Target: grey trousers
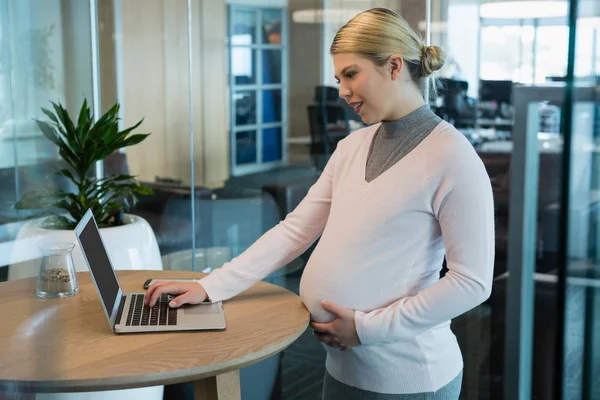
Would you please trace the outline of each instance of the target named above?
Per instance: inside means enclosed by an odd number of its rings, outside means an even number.
[[[336,380],[327,371],[325,375],[322,393],[322,400],[458,400],[461,391],[462,381],[462,370],[460,374],[449,383],[435,392],[429,392],[409,394],[386,394],[373,392],[349,386]]]

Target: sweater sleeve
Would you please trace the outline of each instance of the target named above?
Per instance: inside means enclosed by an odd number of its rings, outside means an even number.
[[[464,313],[480,304],[488,298],[491,292],[495,246],[494,229],[493,197],[489,178],[481,160],[470,146],[459,151],[453,151],[446,148],[447,154],[436,159],[444,164],[438,164],[433,175],[426,180],[432,189],[426,196],[429,206],[439,223],[444,244],[448,271],[443,278],[413,296],[400,299],[385,308],[377,309],[367,313],[359,311],[355,311],[355,325],[362,345],[366,345],[414,339],[419,334]]]
[[[333,175],[337,156],[335,151],[317,182],[312,186],[303,200],[284,220],[261,236],[254,244],[237,257],[226,263],[220,268],[216,269],[198,282],[204,287],[211,301],[215,302],[229,299],[252,286],[266,277],[271,273],[284,266],[303,253],[322,234],[329,215],[332,195]]]

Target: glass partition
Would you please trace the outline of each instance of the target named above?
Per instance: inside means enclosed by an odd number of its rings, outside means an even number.
[[[47,214],[47,209],[34,209],[16,210],[14,204],[28,193],[42,189],[53,190],[72,190],[69,180],[55,174],[65,166],[56,146],[42,134],[34,120],[48,120],[41,108],[53,110],[52,102],[59,103],[72,115],[76,116],[85,98],[92,108],[94,103],[92,81],[91,23],[89,3],[73,1],[19,1],[1,0],[0,5],[0,180],[0,267],[5,280],[9,276],[9,264],[18,264],[12,271],[15,277],[36,276],[38,271],[26,264],[42,255],[35,251],[17,243],[20,234],[24,234],[25,218],[40,217]]]
[[[557,375],[560,379],[556,386],[562,398],[600,399],[600,385],[596,376],[600,367],[600,290],[600,267],[598,255],[598,189],[600,185],[598,174],[598,141],[600,133],[600,58],[598,41],[600,29],[600,6],[595,2],[579,0],[571,6],[570,30],[571,37],[567,77],[572,103],[562,108],[571,125],[568,152],[565,156],[566,165],[563,169],[568,179],[563,186],[563,192],[566,199],[561,210],[561,256],[560,261],[564,263],[560,271],[558,286],[560,293],[558,337],[561,363]]]
[[[455,126],[469,140],[487,170],[494,191],[495,219],[495,265],[492,298],[451,322],[462,351],[464,366],[461,399],[599,398],[595,375],[598,370],[596,209],[600,55],[600,13],[595,1],[491,1],[461,0],[401,1],[333,0],[318,2],[299,0],[110,0],[0,0],[0,282],[36,276],[41,262],[31,225],[54,214],[66,215],[60,207],[15,208],[28,192],[50,189],[79,194],[69,177],[55,173],[65,167],[65,156],[44,136],[35,120],[53,122],[41,108],[53,110],[51,101],[62,103],[76,125],[85,99],[96,120],[118,103],[118,130],[124,130],[142,121],[133,133],[150,135],[139,143],[117,149],[89,168],[89,179],[133,174],[149,190],[110,217],[141,221],[140,233],[124,240],[101,231],[115,269],[185,270],[208,273],[239,255],[298,206],[318,177],[340,141],[366,125],[340,97],[329,49],[336,31],[358,13],[373,7],[387,7],[400,13],[417,32],[446,51],[445,67],[438,72],[438,92],[427,101],[437,115]],[[308,330],[282,354],[242,370],[242,399],[319,399],[325,370],[325,350]],[[300,277],[315,245],[265,280],[298,293]],[[153,393],[159,398],[179,398],[194,389],[187,385],[167,385]],[[77,248],[72,255],[78,272],[88,269]]]

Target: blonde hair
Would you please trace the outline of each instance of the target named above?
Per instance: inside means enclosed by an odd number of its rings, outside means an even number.
[[[385,65],[391,55],[398,54],[402,57],[413,81],[421,90],[422,94],[426,93],[427,85],[431,82],[431,87],[434,93],[436,88],[434,79],[427,79],[444,65],[445,57],[443,50],[437,46],[425,46],[422,39],[399,14],[391,10],[383,8],[374,8],[358,14],[342,27],[335,36],[330,48],[330,54],[351,53],[361,56],[370,60],[379,67]]]

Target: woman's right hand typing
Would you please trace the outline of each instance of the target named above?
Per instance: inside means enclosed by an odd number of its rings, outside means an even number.
[[[149,286],[144,299],[146,305],[153,307],[161,295],[164,294],[178,295],[169,304],[170,307],[175,308],[185,304],[198,304],[206,300],[208,296],[204,288],[198,282],[173,282],[155,281]]]

